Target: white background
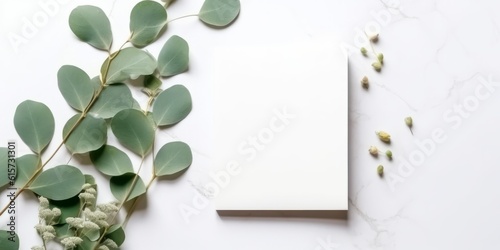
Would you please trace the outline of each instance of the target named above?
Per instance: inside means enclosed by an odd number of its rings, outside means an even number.
[[[194,163],[184,176],[175,181],[162,180],[153,185],[145,206],[140,207],[127,227],[127,240],[122,249],[297,249],[494,249],[500,247],[497,235],[500,223],[498,149],[500,116],[496,109],[500,103],[498,86],[483,87],[486,80],[500,81],[499,63],[500,53],[500,2],[492,0],[457,0],[331,1],[323,0],[305,1],[293,0],[258,1],[243,0],[241,15],[231,28],[212,30],[195,18],[183,19],[171,23],[164,36],[147,49],[156,55],[170,35],[180,35],[190,43],[190,72],[165,80],[163,88],[179,83],[184,84],[190,89],[194,102],[194,109],[188,118],[176,126],[161,132],[159,144],[176,139],[186,141],[194,149]],[[219,46],[279,43],[319,36],[335,33],[353,51],[350,57],[349,210],[347,219],[269,218],[248,217],[218,217],[211,202],[207,204],[193,204],[200,196],[198,192],[210,179],[210,97],[210,82],[212,51]],[[77,40],[67,26],[69,12],[79,4],[93,4],[101,7],[110,17],[114,33],[115,50],[128,35],[128,15],[136,1],[59,0],[58,8],[43,23],[46,12],[39,4],[50,0],[28,1],[1,1],[0,6],[0,55],[1,62],[0,107],[1,127],[0,142],[16,138],[19,142],[19,154],[30,153],[18,138],[12,124],[15,106],[26,99],[40,101],[51,107],[56,119],[56,135],[47,152],[52,152],[60,141],[62,126],[74,112],[66,105],[57,88],[56,73],[61,65],[70,64],[80,67],[92,76],[96,75],[106,55]],[[19,200],[18,208],[22,249],[27,249],[40,242],[32,227],[37,223],[35,202],[32,195],[24,195]],[[385,64],[381,73],[374,72],[370,65],[374,58],[366,59],[357,52],[364,39],[364,29],[369,33],[374,29],[380,30],[380,42],[374,48],[385,55]],[[180,0],[168,10],[169,18],[196,13],[203,0]],[[36,30],[27,36],[25,43],[15,47],[9,40],[13,33],[22,36],[25,19],[32,23],[35,18]],[[383,157],[375,159],[366,152],[371,144],[394,152],[394,159],[391,163]],[[374,134],[374,130],[386,130],[392,134],[393,142],[389,147],[380,143]],[[78,158],[70,161],[87,173],[95,173],[87,161]],[[65,164],[71,158],[63,149],[49,165]],[[186,217],[179,212],[179,208],[197,205],[199,214]],[[105,180],[101,178],[100,198],[103,202],[111,199]],[[403,118],[410,115],[414,118],[413,137],[404,125]],[[365,74],[371,79],[370,90],[364,91],[358,82]],[[385,178],[378,178],[375,167],[381,163],[386,167]],[[145,99],[137,90],[135,94],[143,106]],[[442,134],[437,140],[432,138],[435,133]],[[427,150],[420,149],[420,144],[427,144]],[[7,219],[3,217],[0,225],[4,225]]]

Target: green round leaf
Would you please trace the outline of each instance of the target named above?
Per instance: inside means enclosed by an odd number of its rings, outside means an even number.
[[[19,249],[20,241],[18,236],[15,232],[11,231],[0,230],[0,245],[2,248],[2,250],[17,250]]]
[[[83,41],[98,49],[105,50],[109,50],[111,46],[113,40],[110,22],[109,21],[105,13],[99,8],[94,6],[80,6],[74,9],[71,13],[69,17],[69,24],[71,29],[76,36]]]
[[[30,186],[29,189],[38,195],[43,196],[49,199],[54,200],[63,200],[68,199],[76,195],[80,192],[85,181],[85,177],[79,169],[72,166],[66,165],[61,165],[56,167],[49,169],[41,173],[33,182]]]
[[[69,65],[65,65],[60,68],[58,72],[58,86],[61,93],[70,106],[76,110],[83,111],[91,101],[94,95],[94,88],[92,85],[90,77],[82,70],[77,67]]]
[[[160,79],[153,75],[149,75],[144,77],[144,87],[152,91],[156,91],[157,90],[161,87],[162,83],[162,82]]]
[[[54,135],[55,123],[52,113],[48,107],[41,103],[29,100],[27,100],[18,105],[14,118],[14,124],[17,132],[25,144],[34,152],[38,154],[48,145]]]
[[[50,208],[58,207],[61,211],[61,215],[59,219],[59,223],[65,223],[66,218],[71,217],[77,217],[80,211],[81,202],[79,197],[77,195],[73,197],[68,199],[58,201],[52,200],[48,201],[50,202]]]
[[[226,26],[232,22],[238,15],[240,11],[240,0],[205,0],[205,1],[200,10],[199,15],[200,20],[210,25],[221,27]]]
[[[141,1],[134,7],[131,13],[130,20],[130,29],[132,36],[130,42],[136,46],[145,46],[149,44],[154,41],[162,29],[165,25],[167,21],[167,13],[164,7],[160,4],[156,2],[152,1]]]
[[[132,109],[128,109],[119,112],[111,121],[111,129],[119,142],[129,149],[143,157],[148,153],[152,146],[154,137],[154,130],[150,122],[144,113],[138,110]]]
[[[127,197],[127,202],[145,193],[146,192],[146,188],[143,181],[140,176],[138,176],[134,173],[127,173],[120,176],[115,176],[111,177],[110,182],[110,187],[111,191],[115,198],[119,201],[124,201],[126,197]],[[137,177],[135,184],[132,190],[132,185],[135,177]],[[130,195],[127,196],[128,193],[130,193]]]
[[[20,188],[22,188],[34,174],[41,163],[39,157],[36,155],[25,155],[17,159],[17,175],[15,183],[15,187]]]
[[[192,161],[192,153],[190,148],[187,144],[183,142],[178,141],[176,142],[171,142],[164,145],[158,152],[155,159],[154,163],[154,167],[155,175],[158,176],[172,175],[177,173],[187,168],[191,165]]]
[[[110,145],[105,145],[98,150],[91,152],[90,155],[91,160],[97,169],[104,174],[111,176],[119,176],[124,174],[133,172],[133,166],[131,161],[127,154],[115,147]]]
[[[74,130],[68,138],[65,143],[66,146],[71,153],[76,154],[80,154],[85,153],[96,150],[103,146],[105,144],[107,137],[107,128],[105,120],[101,118],[95,118],[91,116],[86,116]],[[63,138],[65,138],[68,134],[71,129],[76,123],[80,116],[79,113],[68,120],[63,129]]]
[[[99,97],[92,106],[92,107],[89,111],[89,113],[97,117],[105,119],[111,118],[115,115],[120,111],[125,109],[129,109],[133,108],[134,104],[134,99],[129,88],[124,84],[121,83],[113,85],[107,86],[101,93]]]
[[[101,83],[100,76],[95,76],[95,77],[90,80],[92,81],[90,81],[95,93],[96,93],[101,86]]]
[[[158,61],[158,68],[161,76],[167,77],[179,74],[187,70],[189,63],[189,47],[187,42],[182,38],[178,36],[173,36],[167,40],[159,54]]]
[[[88,174],[84,175],[85,179],[85,183],[93,185],[97,185],[96,184],[95,178],[91,175],[86,175]]]
[[[58,238],[71,237],[75,236],[75,231],[70,229],[68,224],[64,223],[65,224],[61,224],[53,225],[53,226],[56,232],[56,235]],[[60,221],[62,221],[61,219]]]
[[[94,241],[92,241],[85,235],[81,237],[83,241],[81,244],[77,245],[76,250],[92,250],[97,248],[98,242]]]
[[[125,239],[125,233],[123,228],[119,225],[114,225],[110,227],[107,234],[106,233],[106,238],[108,238],[114,241],[118,246],[119,247],[124,243]]]
[[[191,96],[187,88],[181,85],[174,85],[161,93],[156,99],[153,106],[153,115],[155,123],[159,126],[170,125],[177,123],[184,119],[190,112],[192,108],[192,101]]]
[[[122,82],[129,79],[135,79],[142,75],[150,75],[156,70],[157,64],[155,59],[152,55],[147,52],[143,50],[132,47],[130,47],[114,53],[118,53],[112,61],[106,74],[106,70],[108,66],[108,62],[109,58],[105,60],[101,68],[101,74],[106,76],[106,84],[110,84]]]

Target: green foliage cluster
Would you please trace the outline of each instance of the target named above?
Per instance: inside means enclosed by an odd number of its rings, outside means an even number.
[[[192,108],[190,91],[184,85],[173,85],[165,90],[161,90],[162,80],[187,71],[189,63],[189,45],[183,38],[173,35],[166,42],[156,57],[143,48],[157,40],[171,20],[167,20],[167,6],[151,0],[144,0],[135,5],[130,14],[130,38],[116,51],[111,51],[113,40],[112,28],[107,16],[100,8],[93,6],[79,6],[72,11],[69,18],[69,27],[80,40],[99,50],[107,52],[108,56],[100,67],[100,75],[92,78],[84,71],[75,65],[63,65],[57,73],[58,87],[65,100],[76,112],[65,124],[62,133],[62,142],[53,153],[46,155],[45,151],[55,134],[55,120],[50,108],[39,102],[28,100],[18,105],[14,118],[14,126],[21,139],[34,152],[17,158],[17,172],[14,185],[19,188],[16,197],[25,191],[30,191],[40,198],[39,221],[35,228],[41,237],[43,245],[32,249],[46,249],[46,242],[57,241],[66,249],[93,250],[118,249],[125,239],[124,227],[140,197],[146,193],[153,182],[162,176],[177,176],[192,164],[192,151],[186,143],[179,141],[168,142],[156,152],[154,148],[156,129],[177,124],[189,114]],[[97,186],[93,176],[84,174],[78,167],[69,165],[47,166],[53,157],[64,145],[71,154],[88,154],[96,169],[109,178],[109,188],[117,201],[97,205]],[[206,0],[196,16],[210,27],[225,27],[235,20],[240,10],[240,0]],[[128,81],[143,78],[143,91],[148,97],[148,102],[144,111],[133,97]],[[121,145],[143,159],[140,166],[135,169],[127,153],[112,145],[107,144],[108,126]],[[15,241],[9,240],[9,232],[0,230],[0,246],[6,250],[18,250],[19,238],[15,234]],[[138,174],[146,157],[153,157],[152,177],[146,184]],[[124,206],[130,206],[127,216],[121,223],[117,215]],[[7,148],[0,148],[0,160],[6,163]],[[11,180],[1,177],[0,182],[2,189],[11,184]],[[6,212],[7,207],[0,211],[0,216]],[[1,164],[0,168],[5,168],[7,164]]]

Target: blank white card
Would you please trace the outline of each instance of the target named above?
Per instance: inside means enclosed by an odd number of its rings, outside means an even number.
[[[272,211],[293,210],[348,210],[348,68],[347,57],[337,42],[325,39],[287,44],[226,48],[218,50],[214,57],[212,85],[214,110],[213,123],[214,140],[213,161],[215,174],[211,175],[217,185],[216,208],[220,211],[257,211],[268,210]]]

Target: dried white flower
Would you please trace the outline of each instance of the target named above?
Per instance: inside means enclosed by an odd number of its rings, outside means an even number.
[[[81,218],[69,217],[67,218],[66,219],[66,223],[68,223],[70,227],[79,229],[84,227],[83,225],[84,219]]]
[[[42,239],[45,241],[49,241],[55,238],[55,235],[51,232],[44,232],[42,235]]]
[[[79,198],[83,200],[86,204],[94,204],[94,203],[96,199],[95,195],[90,193],[84,192],[79,194]]]
[[[83,242],[83,240],[81,238],[77,237],[68,237],[61,240],[61,244],[63,244],[66,250],[67,249],[71,249],[75,248],[75,247]]]
[[[42,246],[35,246],[30,249],[32,250],[44,250],[46,249]]]
[[[103,245],[102,245],[98,247],[97,250],[110,250],[107,246]]]
[[[369,149],[369,153],[374,156],[378,156],[378,152],[379,152],[378,148],[374,147],[376,146],[371,146]]]
[[[49,203],[48,199],[42,196],[39,197],[40,206],[43,210],[43,208],[47,208],[49,207]]]
[[[82,186],[82,190],[85,190],[92,187],[92,185],[88,183],[86,183]]]
[[[101,211],[105,213],[110,214],[118,211],[118,209],[117,205],[113,202],[109,203],[107,203],[98,205],[97,208]]]
[[[99,230],[100,228],[96,223],[89,221],[84,221],[83,224],[83,228],[86,230]]]
[[[97,193],[96,189],[95,189],[92,187],[91,187],[87,189],[86,188],[85,193],[89,193],[95,195],[97,195]]]

